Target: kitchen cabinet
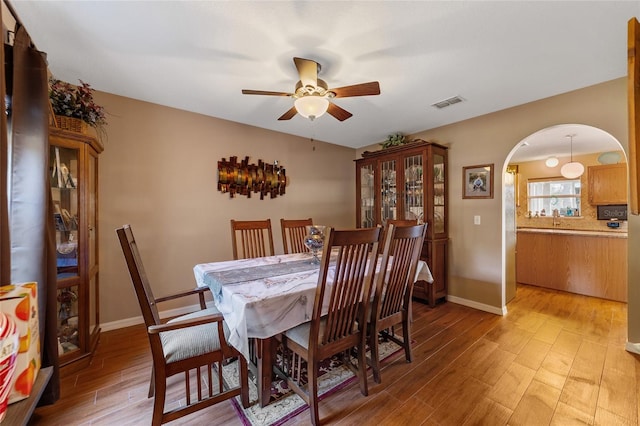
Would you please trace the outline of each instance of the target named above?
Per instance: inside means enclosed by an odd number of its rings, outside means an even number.
[[[98,231],[98,155],[104,150],[102,145],[95,137],[50,127],[49,137],[50,155],[50,183],[56,226],[57,284],[58,350],[62,374],[73,372],[88,365],[98,342],[100,333],[98,304],[99,298]]]
[[[518,283],[527,284],[623,302],[627,301],[627,234],[619,232],[606,232],[539,229],[520,229],[517,233],[516,256],[516,279]]]
[[[601,165],[588,167],[588,181],[589,203],[593,205],[627,204],[627,167],[626,163],[618,163],[620,164]]]
[[[369,227],[385,224],[387,219],[417,219],[419,223],[427,222],[428,226],[421,257],[428,265],[432,272],[434,279],[433,285],[419,280],[414,287],[414,297],[427,301],[431,306],[435,306],[436,301],[446,297],[448,284],[448,247],[447,200],[447,147],[434,143],[421,140],[416,140],[406,144],[372,152],[364,152],[361,159],[356,160],[356,222],[358,227]]]

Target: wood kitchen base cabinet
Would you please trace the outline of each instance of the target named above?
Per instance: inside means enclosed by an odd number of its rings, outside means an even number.
[[[627,235],[614,234],[608,236],[603,233],[592,233],[554,230],[544,231],[540,230],[528,231],[519,230],[517,234],[516,275],[517,282],[623,302],[627,302]]]

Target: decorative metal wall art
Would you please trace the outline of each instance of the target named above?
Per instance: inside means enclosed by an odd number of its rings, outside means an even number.
[[[224,158],[218,162],[218,190],[224,193],[229,193],[231,199],[237,194],[246,195],[249,199],[252,193],[259,193],[261,201],[267,194],[272,198],[285,194],[286,180],[285,169],[279,166],[277,160],[272,164],[265,163],[261,160],[258,160],[258,164],[249,164],[249,158],[248,156],[238,164],[237,157],[233,156],[228,161]]]

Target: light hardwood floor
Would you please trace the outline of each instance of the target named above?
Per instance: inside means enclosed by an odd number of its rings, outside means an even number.
[[[370,376],[370,395],[363,398],[356,383],[319,402],[322,424],[351,425],[566,425],[577,424],[614,425],[640,425],[640,357],[625,351],[627,311],[626,304],[526,286],[518,286],[516,298],[508,305],[508,315],[501,317],[448,302],[432,308],[414,301],[413,346],[414,362],[405,363],[402,353],[386,362],[382,371],[382,384],[376,385]],[[91,366],[85,370],[62,380],[62,398],[53,406],[37,408],[30,425],[141,425],[151,423],[152,400],[146,398],[151,367],[148,343],[142,325],[104,333]],[[171,424],[241,425],[229,402],[225,402]],[[307,410],[286,424],[299,425],[310,423]]]

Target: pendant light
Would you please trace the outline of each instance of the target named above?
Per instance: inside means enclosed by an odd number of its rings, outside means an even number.
[[[580,177],[584,172],[584,166],[579,162],[574,162],[572,156],[572,149],[573,137],[574,135],[567,135],[570,139],[571,149],[571,153],[570,162],[563,165],[561,169],[561,175],[568,179],[574,179]]]

